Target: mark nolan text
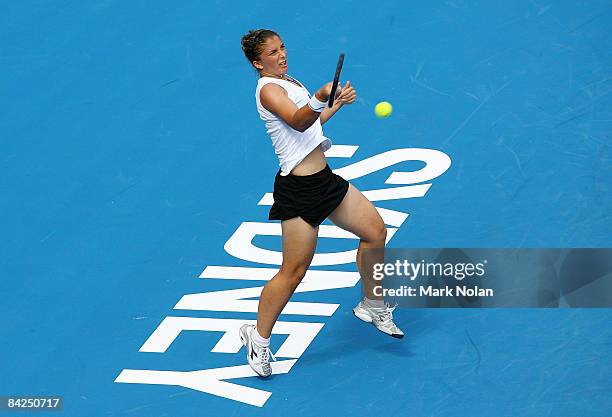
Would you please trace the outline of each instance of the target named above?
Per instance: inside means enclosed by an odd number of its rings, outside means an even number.
[[[452,288],[447,286],[443,288],[437,288],[430,286],[420,286],[420,295],[423,296],[444,297],[448,296],[450,297],[455,296],[473,297],[477,296],[486,297],[490,297],[494,295],[493,289],[487,288],[479,288],[478,286],[472,287],[463,286],[459,286]]]

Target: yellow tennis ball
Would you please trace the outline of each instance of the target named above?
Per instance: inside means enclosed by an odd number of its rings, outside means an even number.
[[[382,118],[386,118],[390,116],[393,110],[392,106],[389,102],[385,101],[381,102],[379,102],[375,107],[374,111],[377,117]]]

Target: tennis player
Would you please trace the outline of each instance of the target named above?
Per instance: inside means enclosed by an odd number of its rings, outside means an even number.
[[[385,247],[386,228],[382,219],[372,204],[363,194],[341,177],[333,173],[326,161],[324,152],[331,147],[331,141],[323,135],[322,126],[345,105],[352,104],[356,99],[356,92],[349,82],[337,90],[334,104],[330,109],[327,105],[333,83],[327,83],[311,96],[306,88],[296,79],[287,75],[288,65],[286,48],[280,36],[272,30],[260,29],[250,31],[242,37],[242,49],[249,62],[259,74],[255,97],[258,111],[271,138],[280,166],[274,182],[274,202],[269,213],[269,220],[281,220],[283,261],[279,271],[264,287],[259,301],[257,325],[244,325],[240,330],[241,341],[247,348],[247,360],[252,369],[263,378],[271,375],[270,356],[270,336],[275,322],[306,273],[314,256],[319,225],[327,218],[337,225],[361,238],[357,253],[357,264],[361,277],[364,297],[353,310],[354,314],[363,321],[373,323],[380,331],[397,338],[402,338],[404,334],[393,322],[393,309],[374,293],[373,289],[376,284],[370,273],[364,270],[361,259],[362,249]]]

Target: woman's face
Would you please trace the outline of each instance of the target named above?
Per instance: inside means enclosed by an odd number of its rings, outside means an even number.
[[[287,56],[285,46],[281,39],[277,36],[272,37],[267,39],[263,46],[259,59],[253,62],[254,65],[262,75],[280,76],[286,74],[288,69],[287,62]]]

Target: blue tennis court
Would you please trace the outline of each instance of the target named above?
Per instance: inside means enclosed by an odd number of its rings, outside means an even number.
[[[255,107],[256,74],[242,54],[239,38],[250,29],[268,27],[280,33],[288,51],[289,72],[313,91],[332,78],[339,52],[346,54],[342,76],[357,88],[358,102],[342,109],[323,129],[335,145],[328,153],[330,166],[376,200],[388,226],[388,247],[543,248],[603,248],[612,246],[612,4],[603,0],[581,1],[311,2],[310,3],[112,1],[10,2],[0,6],[0,111],[1,267],[2,275],[0,396],[62,396],[63,410],[31,414],[76,416],[367,416],[383,414],[421,416],[612,416],[612,310],[608,308],[510,309],[396,309],[395,320],[407,332],[404,340],[391,339],[353,317],[351,311],[361,294],[353,255],[358,241],[326,222],[321,227],[316,259],[287,313],[281,315],[272,342],[274,376],[266,380],[254,377],[236,335],[240,324],[255,321],[258,295],[279,265],[280,224],[267,218],[278,161]],[[372,110],[380,100],[393,103],[392,117],[379,120]],[[426,172],[431,175],[406,175],[407,181],[386,182],[394,172]],[[3,415],[28,415],[28,411],[5,411]]]

